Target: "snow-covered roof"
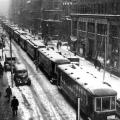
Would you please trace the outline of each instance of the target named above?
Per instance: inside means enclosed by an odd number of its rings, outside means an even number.
[[[20,35],[26,35],[27,33],[22,30],[16,30],[15,32]]]
[[[44,48],[40,48],[39,51],[41,53],[45,56],[50,60],[58,64],[70,63],[70,61],[68,59],[57,53],[55,53],[57,52],[51,49]]]
[[[45,45],[39,40],[32,40],[31,42],[38,47],[45,47]]]
[[[89,73],[84,69],[73,64],[66,64],[64,65],[59,65],[58,68],[65,73],[71,78],[81,86],[92,94],[96,96],[104,96],[115,95],[117,94],[115,90],[114,90],[109,86],[103,83],[94,75]]]

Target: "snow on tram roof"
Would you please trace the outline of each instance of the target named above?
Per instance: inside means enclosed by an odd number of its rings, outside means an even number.
[[[45,48],[45,45],[39,40],[32,40],[32,43],[37,46],[39,47],[40,46],[44,46]]]
[[[20,37],[26,40],[30,40],[32,38],[28,35],[20,35]]]
[[[27,33],[21,29],[17,30],[15,32],[21,35],[26,35]]]
[[[49,48],[48,49],[46,48],[40,48],[39,51],[43,54],[49,59],[54,62],[60,64],[66,63],[70,63],[70,61],[68,59],[57,53],[55,53],[57,52]]]
[[[96,96],[100,96],[103,95],[101,96],[115,95],[118,93],[110,87],[111,86],[105,84],[92,74],[90,74],[81,68],[74,64],[75,65],[71,64],[67,64],[63,65],[60,65],[57,67],[63,71],[68,74],[68,76],[74,80],[79,84],[85,88],[85,89],[91,93]]]

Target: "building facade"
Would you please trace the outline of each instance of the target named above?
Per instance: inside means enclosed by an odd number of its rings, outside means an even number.
[[[97,58],[100,60],[104,67],[105,64],[107,68],[113,72],[119,75],[120,71],[120,25],[120,1],[118,0],[80,0],[76,3],[78,4],[74,4],[72,10],[71,14],[72,22],[72,35],[77,37],[76,50],[76,51],[79,55],[91,60]],[[106,64],[105,62],[106,60]]]

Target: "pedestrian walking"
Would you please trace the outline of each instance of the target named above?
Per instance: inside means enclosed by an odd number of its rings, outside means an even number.
[[[4,96],[8,98],[8,102],[9,102],[12,95],[12,91],[9,85],[6,89],[6,96]]]
[[[95,59],[94,60],[94,64],[95,68],[98,67],[99,72],[102,66],[99,60],[97,58]]]
[[[16,116],[17,114],[19,103],[18,99],[14,96],[11,102],[11,105],[13,116]]]
[[[38,60],[34,60],[34,63],[36,67],[36,69],[37,71],[39,67]]]
[[[62,44],[61,40],[60,42],[59,40],[57,43],[57,49],[59,50],[61,48]]]
[[[3,71],[4,71],[2,64],[0,62],[0,75],[4,76],[3,75]]]

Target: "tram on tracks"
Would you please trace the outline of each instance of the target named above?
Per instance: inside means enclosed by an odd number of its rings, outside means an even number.
[[[117,92],[113,90],[110,86],[107,85],[102,83],[102,82],[92,75],[82,70],[82,68],[72,64],[65,64],[63,65],[58,65],[57,70],[57,84],[58,88],[59,88],[66,93],[67,96],[76,104],[77,104],[77,99],[80,98],[80,107],[82,112],[86,114],[85,115],[89,117],[93,120],[107,120],[107,117],[110,117],[111,115],[115,115],[116,111],[116,104]]]
[[[17,44],[20,45],[20,36],[23,35],[27,35],[27,33],[20,29],[19,30],[15,30],[14,33],[14,39]]]
[[[52,82],[56,82],[56,77],[57,77],[56,73],[56,69],[57,65],[64,64],[68,64],[71,62],[69,60],[58,53],[56,53],[53,49],[47,48],[41,48],[39,49],[38,50],[38,55],[37,60],[38,58],[38,63],[40,67],[41,68],[46,72],[51,81]]]
[[[32,60],[36,60],[38,55],[36,54],[39,52],[37,52],[39,48],[45,48],[45,46],[41,41],[37,40],[27,40],[26,42],[26,46],[25,50],[29,56],[30,56]]]

